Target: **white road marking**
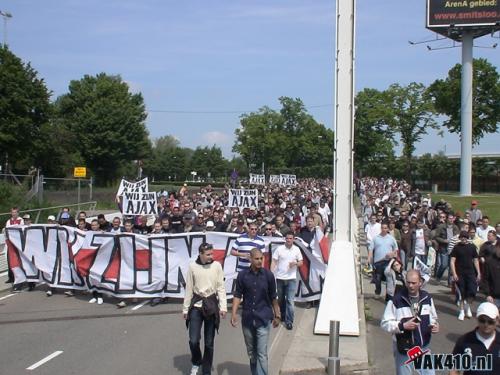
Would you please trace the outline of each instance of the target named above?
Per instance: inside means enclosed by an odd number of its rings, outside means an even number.
[[[149,300],[145,300],[147,301],[144,301],[137,305],[132,308],[131,307],[131,311],[133,311],[137,310],[142,307],[149,302]]]
[[[0,300],[3,300],[15,295],[17,294],[14,293],[12,294],[10,294],[0,298]]]
[[[55,352],[46,357],[27,368],[25,369],[28,370],[33,370],[37,368],[56,357],[63,353],[63,351],[55,351]]]
[[[274,346],[278,341],[283,331],[283,326],[280,324],[278,331],[274,338],[272,342],[269,350],[270,356],[273,351]]]

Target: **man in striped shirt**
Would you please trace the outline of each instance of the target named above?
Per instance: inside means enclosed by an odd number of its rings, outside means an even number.
[[[257,235],[257,225],[254,223],[250,223],[249,226],[248,232],[241,235],[237,238],[231,251],[231,255],[239,257],[238,262],[237,269],[238,271],[248,269],[250,265],[250,251],[254,248],[256,248],[263,252],[265,247],[265,244],[263,239]]]

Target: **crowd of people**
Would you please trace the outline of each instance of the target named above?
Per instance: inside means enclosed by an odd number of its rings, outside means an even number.
[[[386,281],[385,308],[380,327],[393,334],[393,351],[397,374],[410,374],[412,370],[409,364],[410,350],[417,347],[420,354],[430,351],[431,335],[439,332],[438,314],[431,295],[424,290],[427,283],[449,287],[457,306],[457,317],[459,321],[473,317],[473,304],[479,302],[476,312],[478,325],[474,331],[466,334],[459,339],[454,349],[454,354],[471,353],[474,358],[491,354],[493,372],[473,372],[478,373],[498,373],[500,369],[500,337],[495,328],[498,323],[498,311],[500,304],[500,223],[492,227],[489,217],[483,214],[477,200],[471,200],[469,209],[462,213],[454,210],[451,204],[442,199],[434,203],[431,194],[423,194],[403,180],[364,178],[356,181],[356,188],[361,204],[361,211],[365,227],[368,252],[368,263],[364,271],[371,276],[377,298],[381,297],[383,282]],[[433,369],[417,369],[420,374],[433,374]]]
[[[329,232],[332,219],[332,184],[330,180],[307,179],[298,181],[297,185],[285,187],[277,185],[256,186],[259,192],[258,207],[239,208],[228,206],[228,189],[214,189],[209,185],[194,192],[185,185],[178,191],[161,193],[158,200],[158,215],[154,217],[142,216],[127,217],[115,216],[110,222],[101,214],[91,220],[83,210],[74,216],[66,206],[57,216],[50,215],[47,220],[48,224],[72,226],[84,231],[101,231],[115,233],[157,234],[216,231],[239,234],[230,253],[238,258],[238,274],[232,307],[231,324],[235,327],[238,323],[237,312],[240,304],[242,308],[242,326],[252,374],[267,374],[267,343],[271,326],[276,326],[282,321],[286,329],[292,330],[294,321],[294,299],[297,288],[297,270],[304,262],[299,248],[292,243],[297,236],[310,245],[319,227],[323,232]],[[183,313],[188,327],[192,366],[191,374],[197,374],[200,368],[204,375],[211,372],[215,331],[219,325],[219,319],[225,317],[227,309],[222,270],[218,262],[213,262],[212,245],[204,242],[199,249],[199,258],[188,267]],[[284,244],[277,247],[271,258],[270,270],[263,268],[264,236],[284,237]],[[19,225],[31,225],[30,215],[19,216],[19,208],[13,207],[6,226]],[[90,303],[102,304],[104,300],[101,292],[93,291]],[[204,353],[200,351],[201,328],[204,328]],[[127,306],[126,300],[122,298],[116,305],[120,308]],[[163,298],[154,298],[150,301],[153,306],[162,302]],[[53,296],[55,288],[48,288],[46,296]],[[22,285],[13,284],[14,291],[21,291]],[[65,290],[66,295],[73,296],[75,291]],[[35,287],[35,283],[27,283],[30,291]],[[15,282],[10,273],[8,282]],[[255,289],[254,283],[258,283],[259,289]]]

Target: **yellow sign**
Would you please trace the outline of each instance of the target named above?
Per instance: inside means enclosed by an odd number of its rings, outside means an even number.
[[[74,177],[81,177],[85,178],[86,176],[86,167],[74,167]]]

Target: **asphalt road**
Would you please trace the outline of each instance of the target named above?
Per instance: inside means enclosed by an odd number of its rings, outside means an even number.
[[[175,300],[153,307],[140,301],[122,309],[115,308],[116,298],[105,299],[104,305],[88,304],[90,296],[79,294],[75,297],[67,297],[60,292],[48,298],[45,293],[46,287],[42,285],[33,291],[12,295],[8,292],[0,293],[0,375],[34,374],[123,375],[147,374],[151,375],[160,374],[165,375],[188,374],[191,366],[186,327],[181,315],[181,301]],[[246,351],[240,326],[233,329],[227,316],[221,323],[220,331],[215,342],[214,374],[250,374]],[[272,330],[270,341],[270,374],[277,374],[292,338],[293,332],[281,327]],[[297,308],[297,318],[300,318],[301,309]],[[39,365],[44,358],[49,360]]]

